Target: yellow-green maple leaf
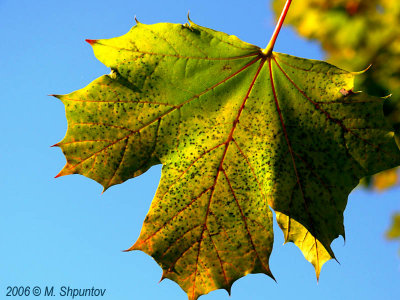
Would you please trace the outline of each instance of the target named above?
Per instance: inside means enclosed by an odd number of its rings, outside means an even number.
[[[382,107],[385,100],[352,91],[355,74],[337,68],[324,62],[299,58],[275,52],[269,53],[229,35],[190,23],[185,25],[164,23],[152,25],[138,24],[122,37],[104,40],[90,40],[97,58],[112,70],[111,74],[100,77],[85,88],[67,95],[56,95],[65,105],[68,124],[66,137],[59,143],[68,161],[59,175],[82,174],[102,184],[105,189],[139,175],[155,164],[163,163],[161,181],[138,240],[130,250],[141,250],[154,257],[163,270],[163,277],[174,280],[194,299],[213,290],[223,288],[229,290],[234,281],[248,273],[263,273],[272,276],[268,263],[273,243],[272,215],[270,207],[276,211],[278,223],[284,231],[286,241],[295,242],[315,267],[318,275],[324,262],[334,256],[329,244],[340,235],[344,235],[343,215],[348,195],[363,177],[400,164],[400,152],[395,142],[393,130],[385,121]]]

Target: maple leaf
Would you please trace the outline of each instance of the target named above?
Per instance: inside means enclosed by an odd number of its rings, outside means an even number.
[[[383,113],[383,103],[390,100],[373,97],[361,92],[352,92],[355,74],[344,71],[324,62],[304,59],[273,52],[271,44],[264,50],[223,33],[199,26],[190,21],[185,25],[164,23],[152,25],[138,24],[122,37],[103,40],[89,40],[97,58],[112,70],[111,74],[100,77],[84,88],[70,94],[56,96],[65,104],[68,126],[66,137],[59,144],[68,162],[58,176],[80,173],[102,184],[105,189],[139,175],[155,164],[163,163],[160,183],[138,240],[129,250],[141,250],[152,256],[163,269],[163,277],[175,280],[192,300],[215,289],[230,289],[234,281],[250,273],[264,273],[272,277],[268,261],[273,247],[272,208],[276,213],[279,226],[283,229],[286,241],[294,242],[314,265],[318,276],[323,263],[334,256],[329,244],[340,235],[344,235],[343,215],[348,195],[363,177],[400,164],[400,152],[395,142],[393,129],[386,122]]]

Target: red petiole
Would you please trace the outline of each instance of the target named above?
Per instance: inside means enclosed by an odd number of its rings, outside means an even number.
[[[276,41],[283,24],[291,4],[292,0],[287,0],[274,31],[269,43],[268,44],[266,48],[262,51],[266,56],[270,56],[271,55]]]

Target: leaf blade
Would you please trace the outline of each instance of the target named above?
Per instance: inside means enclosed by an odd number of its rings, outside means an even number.
[[[68,125],[66,137],[59,144],[67,158],[67,165],[60,174],[80,173],[99,182],[106,188],[139,175],[155,164],[163,163],[161,181],[138,240],[129,250],[141,250],[154,257],[163,269],[163,277],[174,280],[194,299],[215,289],[223,288],[229,291],[234,281],[250,273],[264,273],[272,277],[268,262],[273,243],[272,216],[271,208],[277,213],[279,225],[285,233],[285,241],[294,242],[314,266],[318,277],[323,264],[334,256],[329,244],[337,237],[344,234],[343,215],[348,195],[362,177],[400,164],[400,152],[394,139],[394,133],[383,117],[383,99],[352,92],[355,75],[323,62],[298,58],[279,53],[264,55],[259,48],[240,41],[234,37],[195,25],[163,24],[137,25],[127,34],[119,38],[91,41],[97,58],[111,68],[113,72],[100,78],[86,88],[68,95],[58,96],[66,106]]]

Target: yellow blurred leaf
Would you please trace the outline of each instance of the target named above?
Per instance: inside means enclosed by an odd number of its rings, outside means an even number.
[[[379,173],[374,176],[373,182],[373,186],[376,190],[381,191],[385,190],[394,186],[398,184],[399,180],[398,172],[397,169],[390,169],[392,170],[387,170]]]
[[[388,239],[395,240],[399,240],[400,242],[400,213],[396,213],[398,214],[393,215],[392,224],[391,228],[387,231],[386,235]]]

